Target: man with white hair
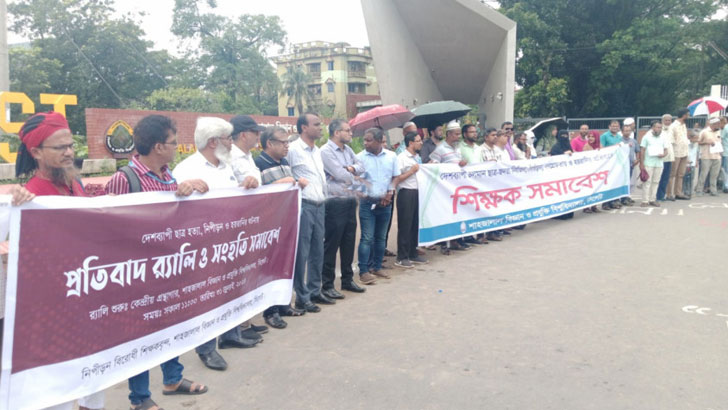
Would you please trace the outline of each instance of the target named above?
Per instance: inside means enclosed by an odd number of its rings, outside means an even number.
[[[700,170],[697,191],[697,196],[702,196],[706,180],[709,178],[709,188],[711,196],[718,196],[717,185],[718,175],[720,171],[722,147],[719,128],[720,128],[720,120],[717,116],[709,120],[709,125],[701,131],[699,140],[700,154]]]
[[[174,178],[180,183],[188,180],[199,179],[203,180],[210,189],[234,188],[239,186],[231,165],[230,167],[233,125],[223,119],[215,117],[199,117],[197,121],[194,138],[197,151],[178,164],[173,171]],[[216,370],[223,370],[227,369],[227,364],[215,347],[215,338],[195,348],[199,356],[207,367]],[[240,333],[239,325],[220,335],[218,344],[221,349],[230,348],[249,348],[254,346],[261,340],[244,338]]]
[[[402,133],[403,137],[407,134],[411,132],[417,133],[418,131],[417,126],[414,122],[410,121],[408,121],[403,125],[402,129]],[[399,144],[399,145],[396,151],[397,156],[406,150],[406,146],[404,140]]]

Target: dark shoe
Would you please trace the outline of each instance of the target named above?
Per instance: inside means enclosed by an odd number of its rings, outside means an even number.
[[[271,327],[278,329],[283,329],[287,327],[287,322],[286,322],[280,317],[279,313],[276,312],[270,316],[264,317],[265,322]]]
[[[246,338],[241,337],[236,339],[220,340],[218,342],[218,349],[237,348],[251,348],[255,346],[258,342],[258,341]]]
[[[262,342],[263,340],[262,336],[257,332],[251,327],[248,328],[243,330],[241,328],[240,333],[240,334],[243,339],[248,339],[256,342],[257,343]]]
[[[503,235],[511,235],[511,234],[510,232],[506,230],[507,231],[503,231],[502,234]]]
[[[336,303],[335,300],[329,298],[322,294],[317,294],[319,295],[312,295],[311,298],[311,302],[318,304],[332,305]]]
[[[513,227],[514,228],[512,229],[523,230],[526,228],[526,225],[521,225]]]
[[[285,306],[279,307],[279,315],[282,316],[292,316],[290,317],[300,316],[304,315],[306,312],[306,310],[295,308],[288,305],[289,306]]]
[[[343,283],[341,287],[343,291],[344,290],[357,293],[363,293],[367,290],[366,289],[359,286],[353,281],[352,281],[348,283]]]
[[[602,209],[605,210],[609,210],[613,209],[611,205],[612,204],[606,203],[605,203],[602,205]]]
[[[268,332],[269,330],[267,326],[259,325],[255,325],[251,323],[250,328],[259,334],[264,334]]]
[[[217,370],[222,371],[227,369],[227,364],[223,357],[216,351],[218,350],[213,350],[212,352],[205,354],[198,354],[198,355],[205,366],[213,370]]]
[[[317,313],[321,311],[320,307],[319,307],[315,304],[311,302],[308,302],[302,305],[298,303],[297,302],[295,308],[299,309],[312,313]]]
[[[393,257],[397,255],[387,249],[385,249],[384,256],[389,257]]]
[[[321,291],[322,295],[330,299],[344,299],[345,297],[344,295],[339,292],[335,289],[331,288],[333,289],[326,289]]]
[[[683,195],[678,195],[677,194],[676,199],[681,200],[688,200],[691,199],[687,196]]]
[[[487,237],[488,240],[491,241],[502,241],[502,237],[495,234],[489,234]]]

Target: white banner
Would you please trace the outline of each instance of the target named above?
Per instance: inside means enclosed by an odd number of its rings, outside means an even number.
[[[419,245],[428,245],[442,241],[510,227],[550,218],[628,195],[630,182],[629,147],[620,145],[599,150],[528,160],[499,163],[490,162],[463,167],[453,164],[428,164],[421,166],[417,176],[419,191]]]

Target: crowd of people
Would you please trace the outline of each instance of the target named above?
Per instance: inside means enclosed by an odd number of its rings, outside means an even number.
[[[320,312],[320,305],[333,305],[345,298],[344,292],[365,293],[367,287],[391,276],[383,258],[393,257],[395,266],[404,270],[427,262],[425,249],[418,247],[418,188],[416,175],[422,163],[452,163],[461,166],[486,162],[522,161],[545,155],[565,155],[620,144],[629,145],[631,167],[638,171],[643,182],[642,206],[659,206],[659,200],[689,199],[691,193],[716,195],[719,170],[728,173],[728,127],[725,119],[711,119],[704,130],[688,130],[685,123],[690,113],[680,110],[674,123],[668,113],[640,138],[632,121],[612,121],[607,132],[600,135],[583,124],[576,135],[557,129],[537,142],[529,133],[515,132],[513,122],[504,122],[500,128],[479,129],[476,124],[460,124],[456,121],[434,127],[424,139],[424,132],[411,122],[403,125],[404,140],[396,152],[386,147],[384,130],[369,128],[363,135],[364,150],[357,154],[351,149],[352,129],[347,121],[335,119],[328,124],[329,139],[320,148],[318,143],[322,136],[323,122],[316,113],[303,113],[296,121],[297,138],[292,140],[284,128],[259,126],[250,116],[238,115],[228,121],[214,117],[199,117],[194,132],[195,152],[170,170],[178,146],[176,125],[167,117],[153,114],[144,118],[134,127],[135,156],[107,182],[105,194],[121,195],[133,192],[169,191],[183,197],[219,188],[253,189],[266,184],[291,184],[300,187],[302,200],[297,254],[293,278],[294,304],[271,306],[262,314],[267,326],[257,325],[248,321],[197,347],[196,353],[207,368],[222,371],[229,365],[217,349],[256,347],[270,327],[283,330],[287,325],[286,318]],[[16,175],[30,177],[24,187],[14,191],[14,203],[32,200],[35,195],[87,196],[73,164],[74,146],[68,123],[60,113],[38,113],[26,121],[19,134],[22,142],[16,165]],[[163,394],[204,394],[208,386],[183,378],[184,367],[176,357],[162,364]],[[159,410],[151,395],[148,371],[129,379],[129,399],[133,410]],[[501,240],[513,233],[509,228],[438,244],[444,255]],[[397,214],[397,252],[390,252],[386,247],[395,210]],[[103,408],[103,392],[79,400],[81,408]],[[633,205],[629,197],[603,204],[603,210]],[[340,291],[335,287],[337,254],[340,261]],[[356,261],[354,265],[357,224],[361,228]],[[728,193],[728,178],[724,178],[722,189]],[[583,212],[600,212],[596,205]],[[71,402],[53,409],[71,408]],[[253,152],[259,146],[263,149],[256,157]]]

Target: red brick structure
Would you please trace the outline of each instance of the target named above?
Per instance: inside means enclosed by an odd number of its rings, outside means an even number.
[[[381,97],[378,95],[352,94],[346,94],[346,111],[349,118],[350,119],[354,118],[358,114],[359,110],[357,108],[356,104],[360,102],[381,101]]]
[[[128,157],[128,155],[113,154],[106,148],[106,134],[110,127],[119,120],[123,121],[132,128],[144,117],[153,114],[165,115],[171,118],[176,124],[178,141],[182,148],[194,146],[194,131],[197,118],[203,116],[210,116],[222,118],[229,121],[235,114],[155,111],[111,109],[89,108],[85,110],[89,159],[118,158]],[[251,115],[257,123],[264,126],[280,126],[292,133],[295,132],[296,117],[282,117]]]

